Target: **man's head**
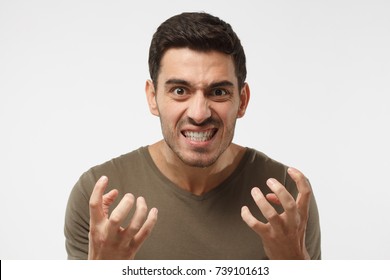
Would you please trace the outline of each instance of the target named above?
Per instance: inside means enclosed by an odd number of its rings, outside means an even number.
[[[243,87],[246,77],[246,60],[244,50],[238,37],[229,24],[216,17],[206,13],[183,13],[172,17],[167,20],[160,25],[154,35],[149,50],[149,70],[151,78],[156,87],[161,64],[161,60],[166,51],[171,48],[187,48],[198,51],[217,51],[231,56],[233,60],[235,68],[235,73],[237,77],[239,89]]]
[[[229,162],[226,158],[218,161],[231,144],[233,138],[236,120],[244,115],[250,96],[249,87],[245,82],[246,73],[244,52],[239,40],[229,25],[215,17],[202,13],[185,13],[169,19],[160,26],[153,38],[150,50],[149,62],[152,81],[148,80],[146,84],[146,91],[150,110],[154,115],[159,116],[166,147],[165,159],[170,157],[174,160],[178,159],[187,166],[198,167],[208,167],[217,162]]]

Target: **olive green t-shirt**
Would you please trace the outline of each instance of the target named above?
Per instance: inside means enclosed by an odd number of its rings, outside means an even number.
[[[150,236],[144,243],[136,255],[136,259],[184,259],[267,259],[260,238],[241,218],[241,207],[246,205],[259,220],[266,222],[251,196],[251,189],[257,185],[265,194],[271,192],[266,185],[266,180],[271,177],[283,183],[291,194],[296,198],[297,190],[294,182],[287,173],[287,167],[269,158],[264,154],[253,149],[247,148],[245,154],[235,171],[221,184],[206,194],[198,196],[184,190],[173,183],[161,173],[151,158],[147,147],[142,147],[134,151],[92,168],[81,176],[71,192],[66,211],[65,226],[66,248],[69,259],[86,259],[88,255],[89,209],[89,199],[96,181],[104,174],[109,178],[109,185],[106,191],[118,188],[119,196],[112,206],[111,211],[115,208],[124,194],[129,192],[137,196],[143,196],[149,208],[156,207],[158,211],[158,220]],[[321,259],[319,216],[315,200],[312,196],[306,235],[306,247],[312,259]],[[124,226],[129,222],[132,212],[125,222]]]

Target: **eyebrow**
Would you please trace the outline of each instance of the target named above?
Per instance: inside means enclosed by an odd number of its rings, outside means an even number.
[[[207,88],[226,87],[234,87],[234,84],[231,82],[227,80],[223,80],[223,81],[214,82],[207,86]],[[177,79],[173,78],[174,79],[168,79],[165,83],[165,85],[182,85],[191,87],[191,83],[185,80],[181,79]]]
[[[180,79],[168,79],[165,83],[165,85],[179,84],[183,85],[190,86],[190,83],[188,81]]]

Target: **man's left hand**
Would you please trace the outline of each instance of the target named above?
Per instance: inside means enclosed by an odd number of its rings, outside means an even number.
[[[309,183],[303,174],[299,171],[293,168],[289,168],[288,173],[295,182],[299,192],[296,201],[282,184],[275,179],[271,178],[267,180],[267,185],[274,192],[265,196],[257,187],[252,189],[252,196],[260,210],[268,222],[266,223],[261,222],[254,217],[247,206],[242,207],[241,214],[244,221],[261,237],[266,255],[271,259],[311,259],[306,249],[305,242],[305,235],[308,217],[308,213],[311,195],[311,188]],[[284,213],[278,214],[270,202],[279,204],[284,208]]]

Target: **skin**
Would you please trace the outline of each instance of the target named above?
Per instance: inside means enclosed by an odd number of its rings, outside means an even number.
[[[149,146],[149,151],[155,164],[165,176],[178,186],[196,195],[201,195],[208,192],[217,186],[235,170],[245,152],[245,148],[232,143],[236,120],[244,116],[250,97],[250,90],[247,84],[239,88],[232,58],[225,54],[213,51],[205,52],[194,51],[187,48],[173,48],[166,51],[162,59],[157,83],[147,80],[145,88],[149,108],[152,114],[160,118],[163,140]],[[89,259],[133,259],[136,253],[153,228],[157,220],[157,209],[153,208],[148,212],[145,200],[141,196],[135,203],[133,194],[126,194],[110,216],[108,212],[109,207],[119,194],[116,190],[103,194],[109,179],[103,176],[96,184],[90,200],[90,226]],[[261,237],[267,256],[271,259],[305,259],[309,257],[304,243],[310,197],[310,187],[302,173],[295,169],[289,168],[289,174],[297,184],[299,193],[296,202],[281,183],[271,178],[266,182],[274,194],[263,195],[258,188],[253,188],[252,197],[269,223],[264,224],[255,218],[246,206],[242,207],[241,218]],[[129,225],[125,229],[121,225],[135,204],[136,210]],[[279,215],[269,202],[281,204],[286,211]]]
[[[106,194],[103,193],[108,184],[108,177],[102,176],[97,182],[91,195],[89,204],[90,212],[90,217],[89,248],[88,259],[134,259],[135,254],[152,230],[157,220],[157,208],[152,208],[148,215],[146,203],[143,197],[139,197],[136,202],[136,210],[129,224],[126,228],[121,227],[122,223],[135,203],[134,195],[128,193],[122,199],[118,205],[109,216],[109,207],[118,196],[118,190],[112,190]]]
[[[168,50],[162,58],[160,73],[158,77],[158,89],[154,88],[152,81],[147,81],[146,86],[147,99],[151,113],[159,117],[161,124],[164,140],[150,146],[149,150],[153,159],[163,174],[179,186],[188,191],[198,195],[206,193],[223,181],[234,170],[245,151],[243,147],[232,144],[236,119],[244,116],[250,96],[249,88],[247,84],[239,91],[238,83],[232,58],[227,55],[217,52],[198,52],[185,48]],[[196,132],[212,132],[213,137],[207,141],[193,141],[184,135],[187,131]]]
[[[282,260],[291,259],[310,259],[305,244],[305,237],[311,193],[311,187],[304,175],[298,170],[293,168],[289,168],[288,173],[296,183],[299,192],[296,201],[294,199],[281,183],[275,179],[271,178],[267,180],[267,185],[274,193],[266,196],[261,192],[259,188],[253,188],[251,194],[257,205],[264,216],[269,222],[263,223],[257,220],[252,214],[247,206],[243,206],[241,212],[242,219],[246,222],[248,226],[258,234],[262,240],[265,252],[270,259],[278,259]],[[280,216],[269,202],[280,204],[284,207],[284,211]]]

